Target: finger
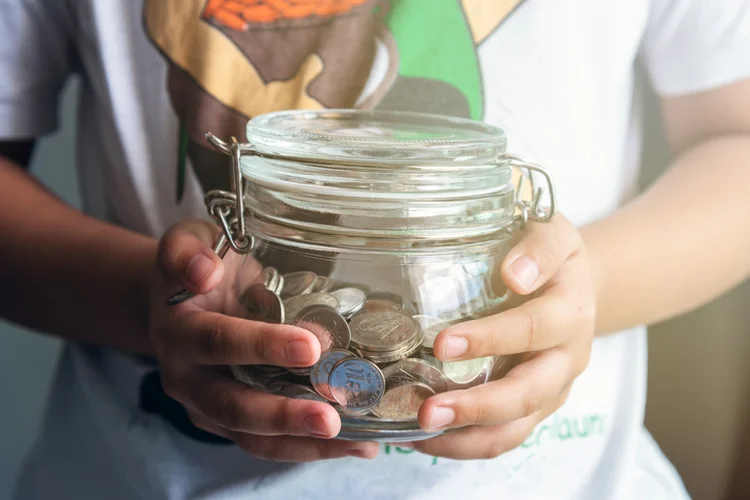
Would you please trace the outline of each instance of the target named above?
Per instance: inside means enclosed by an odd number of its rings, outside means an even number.
[[[178,315],[155,336],[155,345],[158,353],[162,356],[197,364],[226,365],[265,364],[288,367],[302,367],[311,366],[320,358],[320,342],[314,334],[305,329],[290,325],[269,323],[247,320],[207,311],[192,311]]]
[[[223,276],[224,268],[220,258],[212,249],[214,241],[218,234],[217,230],[204,221],[187,221],[172,227],[160,240],[157,256],[158,267],[164,279],[164,285],[171,285],[170,290],[174,288],[174,283],[198,294],[208,293],[220,283]]]
[[[198,411],[214,424],[228,430],[269,436],[283,435],[302,436],[330,439],[340,433],[341,423],[339,415],[330,404],[314,401],[291,399],[254,390],[207,367],[195,367],[177,375],[164,370],[162,376],[165,392],[188,408]]]
[[[232,432],[230,435],[232,440],[245,451],[254,456],[265,460],[285,462],[308,462],[329,459],[348,457],[354,457],[368,459],[374,459],[379,451],[379,444],[372,442],[357,442],[338,440],[324,440],[302,437],[272,437]]]
[[[228,430],[224,429],[210,421],[210,420],[194,409],[186,408],[186,411],[194,425],[200,429],[210,433],[227,439],[231,439]]]
[[[529,416],[546,408],[558,401],[560,395],[572,379],[572,359],[564,350],[550,350],[539,354],[529,361],[513,368],[505,378],[464,390],[447,392],[429,398],[420,408],[418,416],[420,425],[425,429],[430,431],[448,428],[471,426],[490,426],[503,424]]]
[[[460,460],[483,459],[490,459],[495,458],[521,445],[533,431],[538,422],[542,419],[540,414],[535,414],[507,423],[503,425],[491,427],[471,427],[454,433],[446,434],[427,440],[408,444],[416,450],[431,456]]]
[[[438,359],[445,361],[473,359],[493,355],[505,355],[538,351],[558,346],[566,342],[579,327],[584,328],[584,321],[586,317],[578,315],[567,298],[556,295],[545,295],[529,301],[519,306],[494,315],[453,325],[438,334],[433,343],[433,350]]]
[[[570,222],[558,213],[550,221],[543,223],[530,223],[527,227],[526,232],[520,242],[510,250],[504,259],[500,267],[502,281],[515,293],[521,295],[527,295],[537,290],[552,277],[567,259],[582,249],[582,240],[579,233]]]

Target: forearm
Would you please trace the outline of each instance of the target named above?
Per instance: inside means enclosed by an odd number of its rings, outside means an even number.
[[[0,281],[3,297],[0,301],[0,316],[25,326],[68,339],[142,353],[151,353],[147,330],[147,282],[156,254],[156,240],[93,219],[64,204],[19,168],[0,158]]]
[[[598,293],[597,333],[606,333],[641,324],[650,324],[690,310],[713,299],[750,276],[750,231],[747,224],[750,211],[750,137],[738,135],[707,140],[683,152],[664,175],[646,192],[609,217],[581,229],[591,258]]]

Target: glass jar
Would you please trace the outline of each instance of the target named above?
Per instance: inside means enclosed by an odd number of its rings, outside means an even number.
[[[493,357],[445,364],[433,356],[432,347],[436,335],[450,324],[495,313],[507,307],[510,294],[490,278],[529,218],[544,221],[553,215],[554,203],[551,179],[539,168],[506,154],[506,136],[501,129],[469,120],[422,114],[384,111],[325,110],[279,112],[256,117],[247,124],[247,144],[226,143],[208,133],[210,143],[233,158],[233,192],[213,191],[205,196],[209,212],[224,230],[216,249],[222,256],[229,247],[243,258],[231,271],[236,304],[230,313],[250,319],[293,324],[309,330],[321,340],[321,360],[311,368],[289,369],[267,366],[231,366],[236,379],[258,389],[282,395],[330,402],[342,413],[341,439],[393,441],[423,439],[437,435],[422,430],[415,419],[420,403],[435,393],[482,384],[501,373],[510,360]],[[539,208],[544,190],[532,188],[536,171],[546,180],[550,209]],[[530,180],[533,195],[524,201],[519,195],[523,178]]]

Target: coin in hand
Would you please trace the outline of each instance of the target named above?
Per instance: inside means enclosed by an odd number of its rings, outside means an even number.
[[[330,390],[333,397],[340,405],[350,411],[365,412],[377,405],[380,401],[385,391],[385,379],[380,369],[372,362],[359,358],[347,358],[341,360],[334,365],[329,378]]]

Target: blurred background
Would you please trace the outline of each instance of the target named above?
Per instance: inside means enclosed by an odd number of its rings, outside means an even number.
[[[750,455],[745,459],[744,451],[750,451],[750,411],[750,366],[746,361],[750,348],[750,282],[719,300],[695,312],[650,328],[649,385],[646,425],[677,468],[695,500],[736,500],[750,498],[750,488],[727,495],[728,488],[743,481],[742,469],[750,477]],[[27,332],[0,321],[0,483],[0,499],[8,498],[21,463],[37,432],[60,344],[56,340]],[[32,171],[49,187],[74,206],[79,206],[78,189],[74,164],[75,127],[77,86],[73,81],[66,90],[61,110],[62,127],[59,133],[43,141],[34,156]],[[670,158],[663,140],[657,106],[646,88],[646,131],[645,136],[643,186],[648,185],[659,174]],[[710,192],[710,166],[706,166],[706,182]]]

